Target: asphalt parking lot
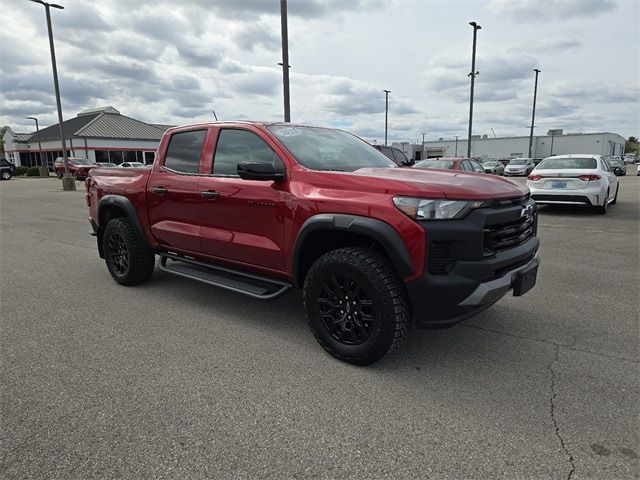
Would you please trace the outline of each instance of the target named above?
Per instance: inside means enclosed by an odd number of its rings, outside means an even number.
[[[625,479],[639,476],[639,231],[640,177],[622,177],[619,201],[603,216],[575,207],[543,207],[539,219],[542,264],[536,288],[522,298],[506,297],[484,313],[449,330],[413,330],[402,349],[369,368],[356,367],[334,360],[317,345],[304,320],[299,291],[271,303],[262,303],[157,271],[150,282],[137,288],[122,287],[113,282],[98,254],[89,227],[82,191],[62,192],[57,179],[16,179],[0,183],[1,364],[0,369],[1,441],[0,478],[323,478],[456,479],[479,478]]]

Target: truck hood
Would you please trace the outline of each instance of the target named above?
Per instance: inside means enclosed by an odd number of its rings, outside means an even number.
[[[450,170],[403,168],[365,168],[354,171],[354,175],[402,182],[418,196],[427,195],[435,190],[439,191],[445,198],[453,199],[478,200],[517,198],[529,193],[528,187],[505,178],[492,175],[481,174]]]

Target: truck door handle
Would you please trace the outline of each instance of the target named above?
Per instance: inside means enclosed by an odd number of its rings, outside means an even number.
[[[168,191],[166,187],[162,186],[159,186],[152,189],[152,192],[157,195],[163,195],[167,193]]]
[[[216,191],[212,190],[206,190],[208,191],[203,191],[201,192],[201,196],[206,199],[215,199],[219,197],[220,195],[220,193]]]

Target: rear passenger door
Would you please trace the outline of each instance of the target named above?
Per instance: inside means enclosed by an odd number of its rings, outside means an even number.
[[[147,188],[147,201],[150,226],[153,235],[161,245],[168,248],[186,252],[200,252],[200,231],[198,205],[200,197],[198,187],[200,159],[202,155],[204,142],[207,133],[206,129],[176,131],[172,134],[162,164],[151,173]]]

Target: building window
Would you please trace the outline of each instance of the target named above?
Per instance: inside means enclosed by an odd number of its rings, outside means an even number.
[[[155,159],[155,152],[143,152],[144,154],[144,159],[146,164],[149,165],[153,164]]]

